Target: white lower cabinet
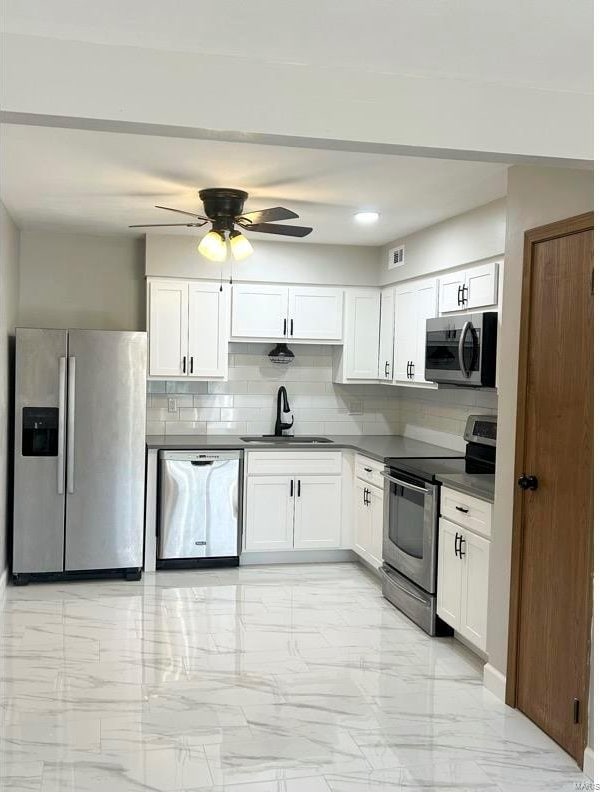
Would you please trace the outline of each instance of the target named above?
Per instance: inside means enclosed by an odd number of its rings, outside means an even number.
[[[341,465],[341,452],[284,452],[253,452],[248,455],[247,466],[249,474],[246,480],[246,511],[244,535],[244,547],[246,551],[302,550],[339,548],[341,544],[342,486]],[[277,468],[282,475],[271,475],[269,471]]]
[[[301,549],[334,548],[340,546],[341,515],[341,476],[303,476],[296,482],[296,492],[294,526],[294,548]]]
[[[294,506],[295,480],[287,476],[253,476],[247,478],[246,495],[246,549],[255,551],[272,550],[288,550],[294,548]]]
[[[439,527],[437,615],[479,649],[486,651],[489,562],[489,551],[490,541],[457,524],[451,522],[441,517]]]
[[[354,485],[354,538],[353,549],[359,556],[376,569],[380,567],[382,563],[383,527],[383,490],[356,478]]]

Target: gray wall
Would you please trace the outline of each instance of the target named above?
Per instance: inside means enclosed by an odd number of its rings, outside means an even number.
[[[493,542],[491,547],[488,634],[488,652],[490,664],[503,674],[506,674],[513,500],[518,366],[524,233],[528,229],[591,210],[593,206],[593,173],[587,171],[526,166],[514,166],[508,172],[506,247],[498,377],[501,384],[498,399],[498,440]]]
[[[245,281],[316,284],[369,286],[378,284],[379,248],[375,247],[314,244],[306,242],[257,241],[247,234],[255,251],[249,259],[239,263],[233,262],[233,279]],[[192,278],[220,279],[221,266],[203,258],[197,251],[198,242],[203,234],[203,228],[197,236],[186,236],[159,234],[151,234],[146,236],[146,275]],[[224,275],[229,276],[231,267],[228,262],[224,267]]]
[[[11,501],[8,494],[12,489],[10,471],[12,466],[10,458],[12,447],[12,423],[11,416],[12,390],[13,347],[14,329],[17,315],[18,297],[19,230],[0,201],[0,579],[6,569],[7,553],[7,538],[11,520]]]
[[[82,328],[136,330],[144,329],[145,321],[144,247],[142,241],[126,237],[23,231],[21,237],[20,268],[20,299],[18,321],[19,325],[55,328],[77,327]]]
[[[380,250],[380,284],[384,285],[408,279],[503,256],[505,243],[506,215],[506,200],[502,198],[436,224],[403,238],[397,239]],[[388,266],[388,249],[400,244],[405,244],[405,264],[390,270]]]

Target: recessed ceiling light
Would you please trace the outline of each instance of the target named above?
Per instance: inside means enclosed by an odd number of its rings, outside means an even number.
[[[354,218],[356,222],[363,224],[373,224],[379,220],[379,213],[372,211],[362,211],[354,214]]]

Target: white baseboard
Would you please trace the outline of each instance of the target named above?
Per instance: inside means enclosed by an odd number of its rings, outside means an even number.
[[[260,552],[254,551],[243,551],[240,557],[240,566],[252,565],[285,564],[328,563],[356,561],[356,556],[351,549],[319,549],[314,550],[269,551]]]
[[[594,752],[592,747],[589,746],[585,748],[583,760],[583,773],[587,776],[593,781],[594,779]]]
[[[483,681],[484,687],[492,693],[503,702],[505,701],[506,693],[506,677],[488,662],[484,665],[483,674]]]
[[[5,595],[8,582],[8,569],[5,567],[3,571],[0,574],[0,602],[2,601]]]

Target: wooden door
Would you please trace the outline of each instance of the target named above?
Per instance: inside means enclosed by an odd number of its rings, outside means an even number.
[[[581,763],[586,742],[591,615],[592,529],[592,451],[593,301],[592,292],[593,216],[588,214],[526,232],[525,239],[515,481],[525,475],[516,489],[514,520],[507,702],[518,707]]]
[[[459,530],[462,541],[460,546],[462,557],[461,562],[462,566],[461,623],[458,631],[474,645],[484,651],[486,650],[488,593],[489,577],[489,553],[490,541],[466,530]]]
[[[306,476],[302,475],[296,482],[296,495],[294,529],[294,549],[336,548],[340,546],[341,524],[341,476]]]
[[[245,547],[247,551],[293,550],[295,479],[289,476],[250,476],[247,480],[246,495],[247,503],[246,510]]]
[[[461,528],[440,517],[439,524],[438,566],[437,595],[437,614],[444,622],[458,630],[460,626],[462,589],[462,563],[458,553],[458,546]]]
[[[227,322],[228,318],[227,301],[229,294],[225,290],[221,291],[218,283],[197,281],[189,284],[188,313],[189,317],[188,336],[189,363],[188,370],[189,376],[204,378],[224,378],[227,374],[228,352],[228,339]]]
[[[381,297],[380,324],[379,357],[379,379],[391,381],[393,375],[394,347],[394,288],[382,290]]]
[[[287,314],[288,310],[288,287],[275,285],[239,284],[234,284],[232,291],[232,322],[231,335],[235,337],[248,338],[284,338],[288,332]]]
[[[289,292],[289,316],[288,338],[303,340],[322,340],[341,341],[343,333],[343,290],[335,288],[307,287],[290,287]]]
[[[164,281],[150,281],[149,288],[148,312],[149,316],[149,376],[166,378],[187,376],[188,370],[188,285],[187,281],[166,280]]]

